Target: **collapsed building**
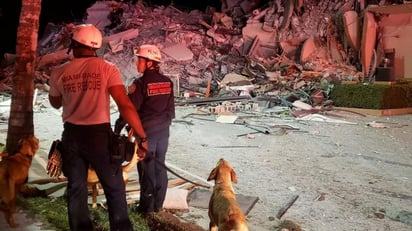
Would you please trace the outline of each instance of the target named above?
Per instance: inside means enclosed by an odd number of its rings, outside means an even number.
[[[384,0],[375,6],[364,1],[351,0],[347,1],[271,1],[256,8],[256,1],[222,1],[221,11],[209,6],[204,11],[196,10],[187,11],[175,5],[157,6],[148,5],[140,1],[136,2],[98,1],[87,9],[87,16],[83,21],[64,24],[49,24],[39,41],[35,83],[38,89],[46,91],[50,70],[55,66],[71,58],[67,51],[71,36],[71,28],[78,23],[91,23],[99,27],[104,33],[104,45],[98,52],[100,56],[116,64],[121,71],[126,86],[140,76],[136,71],[133,49],[141,44],[150,43],[160,47],[164,58],[160,69],[175,81],[178,105],[197,104],[215,104],[206,112],[219,114],[226,111],[259,111],[259,103],[264,102],[267,109],[275,105],[304,109],[303,113],[295,111],[292,115],[297,116],[319,112],[311,107],[331,104],[328,96],[335,83],[345,81],[371,83],[378,81],[400,81],[411,76],[411,53],[409,44],[411,29],[412,4],[401,4]],[[283,135],[290,131],[299,131],[299,128],[283,124],[270,127],[265,113],[258,113],[259,118],[246,117],[243,125],[255,131],[237,135],[253,139],[253,133]],[[14,74],[14,54],[6,54],[0,86],[2,92],[0,99],[9,98]],[[237,117],[219,117],[215,120],[220,123],[234,123]],[[47,106],[47,97],[37,97],[38,107]],[[300,120],[311,119],[319,121],[327,121],[319,115],[311,115]],[[366,126],[385,127],[383,123],[373,121]],[[0,110],[1,121],[5,119],[4,110]],[[350,122],[334,120],[334,122],[351,124]],[[268,113],[283,112],[276,109]],[[238,103],[244,99],[247,103]]]
[[[182,10],[173,4],[156,6],[147,4],[142,1],[98,1],[88,8],[83,23],[92,23],[104,32],[103,45],[98,54],[117,65],[121,70],[125,84],[130,84],[134,78],[139,77],[134,64],[133,48],[146,43],[154,44],[161,48],[164,58],[161,67],[164,73],[172,78],[176,83],[175,95],[184,99],[195,96],[209,98],[235,96],[262,97],[274,104],[290,106],[293,101],[299,99],[313,106],[334,103],[328,101],[328,96],[335,82],[349,81],[371,83],[375,81],[396,81],[412,76],[412,65],[411,48],[407,44],[411,33],[412,23],[409,19],[412,12],[412,5],[402,1],[381,1],[375,5],[365,1],[313,1],[274,0],[263,3],[258,1],[226,0],[221,2],[221,10],[208,6],[204,11],[196,10]],[[65,24],[58,24],[49,23],[38,43],[38,58],[36,72],[36,82],[39,89],[47,85],[50,69],[72,57],[67,52],[67,48],[70,43],[71,29],[77,22]],[[10,77],[1,79],[3,91],[9,89],[13,72],[13,54],[6,54],[3,75]]]

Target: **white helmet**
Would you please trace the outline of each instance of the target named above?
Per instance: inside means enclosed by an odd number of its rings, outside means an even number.
[[[134,50],[134,54],[139,57],[147,58],[147,59],[158,62],[161,62],[161,53],[157,46],[153,45],[145,44],[146,45],[142,45],[138,48]]]
[[[84,45],[94,48],[100,48],[102,44],[102,35],[99,29],[97,29],[94,25],[90,24],[83,24],[76,26],[73,30],[73,35],[72,39]]]

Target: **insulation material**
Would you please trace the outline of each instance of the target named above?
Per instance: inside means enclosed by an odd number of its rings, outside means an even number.
[[[166,194],[165,200],[163,204],[163,208],[166,209],[173,209],[182,210],[186,211],[190,209],[187,202],[188,190],[184,189],[174,188],[168,188]]]

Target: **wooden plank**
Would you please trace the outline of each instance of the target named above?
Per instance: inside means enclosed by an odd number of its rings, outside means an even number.
[[[166,163],[167,166],[175,171],[178,171],[197,179],[199,181],[211,187],[213,185],[205,179],[202,178],[193,174],[178,167],[170,163]]]
[[[168,181],[168,185],[169,189],[171,187],[175,187],[183,184],[187,182],[186,180],[179,178],[175,179],[173,179]]]
[[[182,188],[188,190],[189,191],[195,188],[197,185],[191,183]],[[200,183],[202,182],[198,182],[196,183]]]

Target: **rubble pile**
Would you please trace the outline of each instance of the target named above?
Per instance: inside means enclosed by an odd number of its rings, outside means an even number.
[[[290,106],[290,99],[302,101],[314,106],[329,103],[328,95],[335,82],[347,80],[358,81],[363,78],[362,72],[358,70],[357,52],[350,47],[342,29],[342,14],[359,6],[359,1],[317,1],[313,0],[301,1],[287,1],[275,0],[258,9],[252,1],[222,1],[222,13],[209,6],[204,12],[198,10],[184,11],[177,8],[173,5],[165,6],[149,6],[141,1],[135,2],[99,1],[87,9],[87,16],[83,21],[95,25],[104,32],[103,47],[98,51],[99,55],[116,64],[121,70],[125,84],[129,84],[140,75],[136,71],[133,49],[142,44],[155,44],[161,49],[164,57],[161,66],[162,71],[176,82],[175,93],[179,100],[189,97],[221,97],[246,95],[252,98],[270,99],[284,106]],[[50,69],[57,64],[67,61],[72,56],[66,52],[70,41],[70,30],[77,22],[64,25],[57,25],[50,23],[45,34],[38,43],[38,58],[36,74],[36,81],[38,87],[46,90]],[[8,64],[3,69],[3,78],[0,86],[2,91],[11,89],[11,78],[14,74],[14,64],[9,60]]]

